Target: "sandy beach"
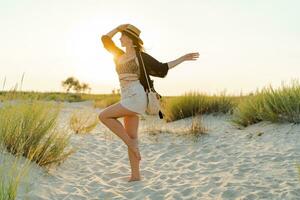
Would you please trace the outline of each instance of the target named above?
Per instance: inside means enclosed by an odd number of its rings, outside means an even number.
[[[24,1],[0,0],[1,32],[0,67],[0,200],[300,200],[300,25],[300,1],[258,1],[219,0],[209,1],[191,0],[169,2],[160,0],[142,1],[138,0],[112,1],[99,0],[81,1],[60,0],[56,1],[46,1],[28,0]],[[147,111],[156,110],[157,115],[140,114],[147,107]],[[125,116],[132,113],[121,106],[137,113],[139,118]],[[110,117],[123,116],[115,120]],[[108,107],[107,112],[99,113]]]
[[[164,199],[213,199],[239,199],[243,200],[268,199],[300,199],[300,181],[296,166],[300,161],[300,126],[288,123],[282,124],[274,124],[267,122],[262,122],[248,127],[244,129],[240,129],[230,122],[230,115],[203,115],[203,123],[208,129],[208,133],[197,138],[179,133],[182,130],[191,124],[191,117],[173,122],[167,123],[157,117],[146,116],[144,120],[140,120],[139,139],[142,160],[140,165],[141,169],[142,180],[128,183],[127,180],[130,174],[130,170],[127,149],[124,143],[100,123],[90,134],[72,136],[72,146],[77,147],[78,151],[72,155],[58,167],[51,169],[48,174],[41,168],[33,164],[26,183],[30,185],[30,190],[26,193],[21,187],[17,199],[46,200],[77,200],[116,199],[151,199],[155,200]],[[83,109],[89,109],[97,114],[101,109],[94,109],[91,102],[83,102],[81,103],[66,103],[59,117],[59,123],[63,125],[69,122],[69,117],[74,110]],[[145,130],[154,124],[161,128],[164,133],[154,134],[148,134]],[[171,130],[180,134],[169,133]]]

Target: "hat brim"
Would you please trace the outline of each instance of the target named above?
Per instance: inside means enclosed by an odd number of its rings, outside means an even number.
[[[138,40],[139,44],[143,45],[143,42],[141,38],[125,30],[121,31],[126,33],[124,34],[127,34],[131,36],[132,37],[136,38]]]

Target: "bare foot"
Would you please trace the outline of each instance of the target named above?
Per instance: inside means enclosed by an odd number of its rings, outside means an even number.
[[[141,156],[140,153],[138,146],[138,139],[132,139],[133,141],[132,147],[130,147],[133,153],[134,153],[138,160],[141,160]]]
[[[129,177],[131,178],[127,181],[129,182],[136,181],[140,181],[142,179],[139,177]]]

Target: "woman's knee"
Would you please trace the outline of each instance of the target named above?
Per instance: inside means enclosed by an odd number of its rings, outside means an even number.
[[[106,118],[107,120],[107,116],[105,115],[105,111],[104,113],[103,111],[99,113],[98,117],[99,121],[104,122],[105,120]]]

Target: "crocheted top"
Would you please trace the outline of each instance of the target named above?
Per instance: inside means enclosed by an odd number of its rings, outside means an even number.
[[[139,80],[140,76],[140,70],[138,65],[138,61],[135,55],[132,57],[128,58],[125,60],[120,61],[122,62],[116,61],[116,65],[115,69],[119,77],[120,84],[121,86],[125,86],[127,84],[132,81]]]

